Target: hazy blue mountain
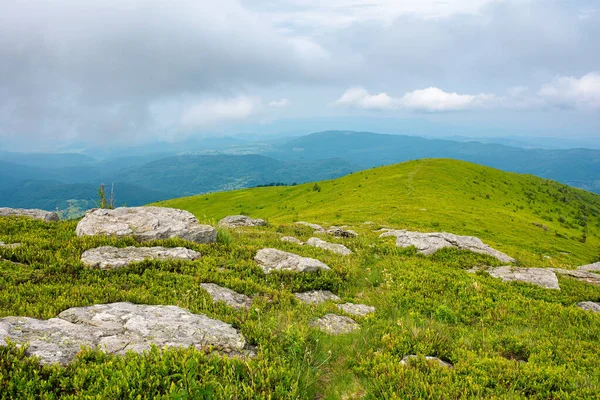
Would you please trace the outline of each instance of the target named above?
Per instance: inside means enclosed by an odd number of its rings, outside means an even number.
[[[96,160],[92,157],[86,155],[75,153],[29,153],[7,152],[0,152],[0,161],[2,161],[34,167],[55,168],[78,166],[95,162]]]

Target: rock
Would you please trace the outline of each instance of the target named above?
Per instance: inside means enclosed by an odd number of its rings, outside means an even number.
[[[21,246],[23,244],[19,243],[14,243],[8,244],[1,241],[0,242],[0,247],[11,248],[16,248]]]
[[[341,301],[340,297],[327,290],[316,290],[312,291],[298,293],[294,293],[294,295],[297,299],[303,303],[308,304],[321,304],[327,301]]]
[[[569,276],[570,277],[586,283],[596,285],[600,285],[600,274],[589,272],[585,270],[569,270],[557,268],[552,268],[553,271],[561,275]]]
[[[236,292],[230,289],[222,287],[213,283],[203,283],[199,285],[209,293],[215,303],[221,301],[234,308],[239,309],[247,309],[251,307],[252,303],[252,299],[245,295]]]
[[[327,233],[333,236],[347,238],[352,238],[358,236],[358,235],[355,231],[336,226],[332,226],[327,229]]]
[[[445,362],[440,359],[436,357],[428,356],[424,356],[423,358],[425,359],[427,363],[437,363],[439,366],[449,368],[453,368],[453,365],[449,363]],[[410,365],[410,364],[412,360],[416,361],[419,357],[416,355],[406,355],[400,362],[400,364],[405,365]]]
[[[56,212],[51,212],[39,209],[32,209],[10,208],[2,207],[0,210],[0,217],[15,216],[22,216],[42,220],[46,222],[59,221],[60,219]]]
[[[128,350],[140,353],[150,349],[152,344],[158,347],[193,347],[200,349],[210,346],[219,351],[234,355],[244,355],[246,342],[244,336],[229,324],[200,314],[193,314],[186,310],[175,306],[149,305],[138,305],[125,302],[73,308],[64,311],[55,318],[41,320],[25,317],[7,317],[0,319],[0,343],[4,343],[6,339],[19,344],[29,343],[28,355],[40,357],[42,364],[60,363],[65,364],[71,362],[82,346],[96,348],[111,354],[125,354]]]
[[[300,225],[309,227],[314,230],[320,232],[325,232],[325,229],[320,225],[312,223],[304,222],[305,221],[300,221],[295,223],[296,225]]]
[[[596,313],[600,313],[600,303],[596,302],[586,301],[585,302],[581,302],[577,304],[578,307],[582,309],[587,311],[591,311]]]
[[[160,247],[132,247],[120,248],[109,246],[101,247],[87,250],[82,254],[81,259],[84,266],[91,268],[97,268],[105,270],[110,270],[126,266],[134,262],[139,262],[146,259],[165,260],[179,260],[192,261],[200,258],[200,253],[183,247],[170,248]]]
[[[170,208],[148,206],[144,207],[123,207],[112,210],[108,209],[99,209],[89,210],[77,226],[76,230],[77,236],[105,235],[121,237],[132,236],[141,241],[172,238],[176,237],[199,243],[210,243],[216,241],[216,229],[209,225],[201,225],[195,217],[187,211]]]
[[[307,245],[320,248],[342,255],[347,255],[352,254],[352,251],[345,246],[341,244],[336,244],[327,242],[321,239],[315,237],[311,237],[313,238],[308,239],[306,243]]]
[[[429,255],[434,253],[443,248],[452,247],[492,256],[503,262],[513,263],[515,260],[507,255],[496,250],[485,244],[478,238],[471,236],[460,236],[445,232],[439,233],[428,233],[414,232],[402,230],[391,230],[380,235],[380,237],[392,236],[396,236],[396,245],[400,247],[406,247],[415,246],[418,252],[422,254]]]
[[[330,268],[325,264],[318,260],[297,255],[292,253],[270,248],[266,248],[258,251],[254,259],[259,265],[263,269],[264,273],[269,273],[275,271],[309,272],[319,270],[329,270]]]
[[[577,267],[578,270],[587,271],[596,271],[600,272],[600,262],[590,264]]]
[[[234,215],[232,216],[228,216],[220,220],[218,224],[219,227],[232,228],[247,226],[251,227],[260,226],[267,226],[266,222],[262,219],[254,219],[247,216],[241,215]]]
[[[503,266],[501,267],[491,268],[486,271],[493,277],[499,278],[506,282],[517,281],[528,283],[543,287],[549,289],[555,289],[560,290],[560,289],[556,275],[552,269],[536,268],[521,268],[509,266]]]
[[[358,324],[351,318],[335,314],[330,314],[325,315],[317,320],[311,322],[310,326],[315,327],[326,333],[333,335],[336,335],[349,333],[360,328]]]
[[[343,304],[338,304],[337,307],[341,310],[349,314],[357,316],[364,316],[370,313],[375,312],[375,307],[370,306],[362,304],[345,303]]]
[[[293,243],[299,245],[303,245],[304,243],[300,240],[294,237],[290,236],[285,236],[280,238],[280,241],[285,242]]]

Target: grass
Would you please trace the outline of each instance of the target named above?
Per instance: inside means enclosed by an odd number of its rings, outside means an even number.
[[[24,243],[20,248],[0,248],[0,288],[0,316],[17,315],[48,319],[71,307],[120,301],[175,305],[233,324],[257,350],[257,357],[245,360],[222,358],[193,350],[171,349],[119,357],[88,348],[69,367],[41,366],[14,346],[0,347],[0,398],[323,398],[327,399],[476,398],[596,398],[600,388],[600,316],[575,307],[579,301],[600,301],[600,287],[560,277],[561,292],[519,283],[505,283],[481,273],[469,274],[465,270],[478,265],[500,265],[494,258],[448,248],[428,257],[395,246],[392,238],[380,238],[372,230],[384,225],[476,235],[517,259],[524,266],[574,265],[595,260],[598,252],[598,196],[529,176],[508,174],[466,163],[443,160],[423,160],[358,173],[334,181],[320,182],[321,192],[312,191],[314,184],[291,187],[271,187],[171,200],[168,205],[191,210],[204,221],[214,221],[226,215],[241,213],[268,218],[270,226],[235,230],[220,230],[216,244],[200,245],[172,239],[143,245],[186,246],[202,253],[202,259],[188,262],[146,261],[115,271],[88,270],[78,260],[84,250],[102,245],[139,246],[133,239],[75,237],[76,220],[50,224],[22,218],[0,218],[0,241]],[[309,327],[309,322],[329,312],[340,313],[332,303],[309,307],[296,301],[292,292],[328,288],[344,300],[376,306],[376,313],[359,319],[361,330],[334,338]],[[286,234],[305,240],[313,235],[312,230],[291,224],[294,220],[351,225],[360,235],[356,239],[326,239],[345,244],[355,253],[345,258],[317,248],[279,242],[279,237]],[[279,273],[265,276],[252,260],[258,248],[273,247],[322,260],[333,270],[305,274]],[[236,310],[213,302],[199,284],[210,281],[248,295],[257,295],[251,310]],[[429,366],[421,360],[407,368],[399,363],[407,354],[436,356],[455,365],[453,370]],[[582,240],[581,212],[586,219],[587,241]],[[548,232],[533,222],[546,225]]]

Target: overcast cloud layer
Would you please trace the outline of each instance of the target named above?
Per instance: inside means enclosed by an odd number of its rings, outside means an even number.
[[[594,0],[459,0],[446,3],[432,0],[288,0],[275,2],[264,0],[223,0],[216,2],[181,0],[28,1],[0,0],[0,143],[55,143],[72,142],[129,143],[158,139],[172,139],[223,132],[235,133],[240,125],[258,130],[270,121],[351,116],[393,118],[429,117],[450,118],[456,113],[485,130],[487,120],[498,121],[518,115],[533,124],[555,118],[577,121],[582,132],[565,131],[558,135],[593,134],[600,125],[600,14]]]

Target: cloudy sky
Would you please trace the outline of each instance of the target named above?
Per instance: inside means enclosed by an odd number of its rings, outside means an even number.
[[[521,134],[561,137],[600,137],[600,5],[597,0],[233,0],[206,1],[188,0],[0,0],[0,148],[71,143],[128,143],[247,132],[260,133],[305,133],[326,129],[363,129],[402,133],[419,133],[420,126],[435,126],[437,135],[469,133],[479,136]]]

